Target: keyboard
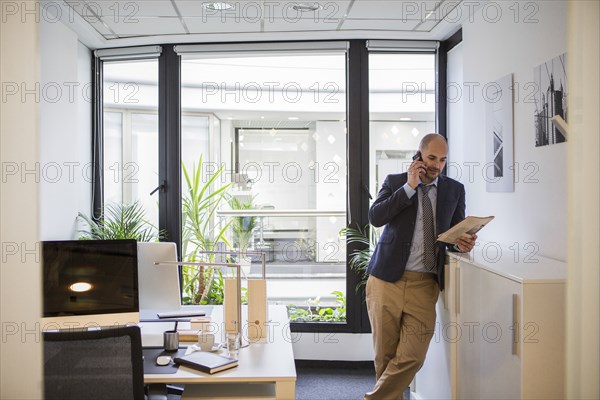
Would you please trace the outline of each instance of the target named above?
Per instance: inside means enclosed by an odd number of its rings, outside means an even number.
[[[204,316],[207,314],[203,311],[195,310],[182,310],[178,311],[166,312],[161,312],[157,313],[158,319],[173,318],[180,318],[200,316]]]

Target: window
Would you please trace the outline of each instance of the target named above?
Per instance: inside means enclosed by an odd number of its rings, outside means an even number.
[[[310,299],[326,307],[338,307],[335,292],[346,293],[346,262],[345,243],[339,236],[346,223],[346,151],[345,50],[325,53],[303,52],[235,53],[224,55],[189,54],[182,57],[181,68],[182,124],[187,113],[207,115],[202,129],[192,132],[182,127],[182,149],[186,175],[202,160],[200,184],[210,184],[206,192],[217,193],[223,188],[225,195],[212,198],[219,203],[209,223],[202,232],[192,230],[193,215],[187,215],[186,199],[193,188],[183,182],[183,248],[187,259],[197,258],[197,251],[213,250],[220,240],[231,248],[246,251],[263,251],[267,253],[268,298],[271,303],[292,304],[304,307]],[[183,298],[201,301],[211,296],[209,290],[202,296],[198,292],[205,288],[188,286]],[[248,257],[247,276],[256,276],[261,273],[259,260]],[[246,216],[236,217],[231,211],[245,210]],[[184,275],[194,275],[193,271],[186,272],[184,266]],[[216,174],[220,175],[213,181],[209,180]],[[206,202],[208,208],[216,203]]]
[[[221,241],[227,248],[267,253],[268,301],[295,306],[290,312],[300,321],[293,330],[366,331],[368,324],[361,291],[354,291],[359,278],[349,267],[350,252],[358,247],[348,244],[340,232],[350,223],[362,226],[367,223],[368,191],[374,199],[386,175],[406,170],[422,136],[435,131],[436,111],[435,53],[432,45],[422,53],[396,49],[385,41],[377,41],[371,48],[364,39],[345,42],[163,46],[160,58],[103,62],[102,140],[103,144],[102,185],[104,204],[141,202],[149,221],[167,232],[167,240],[178,242],[180,258],[187,261],[202,259],[202,252],[218,249]],[[194,267],[182,267],[182,299],[184,303],[217,302],[222,293],[217,274],[208,277],[218,281],[212,287]],[[251,277],[260,275],[258,259],[253,255],[242,259],[244,275]],[[336,310],[335,324],[312,324],[321,308]],[[192,192],[201,195],[192,206]]]
[[[435,94],[435,54],[371,53],[369,57],[370,121],[370,191],[375,199],[377,191],[388,174],[405,172],[412,161],[412,157],[418,149],[418,144],[424,135],[435,132],[436,111]]]
[[[146,219],[158,228],[158,196],[150,194],[158,185],[158,60],[139,60],[133,61],[105,62],[103,66],[104,134],[103,192],[105,204],[131,204],[138,201],[146,212]]]

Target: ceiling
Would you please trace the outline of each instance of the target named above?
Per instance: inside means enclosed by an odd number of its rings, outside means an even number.
[[[232,8],[221,11],[214,9],[222,6],[207,0],[65,0],[61,3],[53,0],[40,0],[50,8],[62,4],[61,20],[75,32],[82,43],[92,49],[175,43],[200,43],[266,41],[375,39],[406,40],[443,40],[449,37],[479,8],[488,0],[473,2],[458,0],[309,0],[224,0]],[[410,114],[406,111],[382,114],[372,113],[371,118],[377,120],[397,120],[410,117],[413,121],[432,121],[435,113],[414,111]],[[293,116],[308,121],[318,119],[338,120],[344,118],[344,112],[326,114],[325,110],[320,110],[319,118],[313,112],[297,113]],[[221,118],[238,120],[256,118],[256,113],[237,110],[235,114],[222,113]],[[286,121],[289,113],[278,112],[261,113],[265,119]],[[302,8],[315,5],[317,10],[307,11]]]
[[[460,0],[420,0],[416,1],[392,0],[312,0],[308,1],[234,0],[217,3],[201,0],[65,0],[61,18],[80,36],[80,40],[91,48],[116,47],[157,43],[166,43],[280,40],[356,39],[378,39],[443,40],[455,32],[474,10],[473,3]],[[214,9],[221,7],[223,3],[228,3],[231,9],[221,11]],[[307,11],[303,7],[316,6],[317,10]],[[46,2],[46,6],[56,7],[57,2]]]

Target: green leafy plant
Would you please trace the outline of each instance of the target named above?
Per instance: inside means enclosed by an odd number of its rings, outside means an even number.
[[[355,289],[357,293],[361,286],[365,285],[368,277],[367,269],[378,240],[378,232],[372,225],[368,224],[363,228],[356,229],[352,228],[346,228],[342,229],[341,234],[346,236],[347,243],[356,243],[360,245],[360,249],[355,250],[350,253],[350,266],[352,270],[359,274],[360,278],[361,278]]]
[[[330,293],[334,295],[339,306],[334,308],[330,307],[320,307],[320,297],[306,300],[307,307],[298,307],[292,304],[288,306],[288,313],[290,321],[295,322],[346,322],[346,299],[343,293],[339,291],[334,291]]]
[[[224,279],[222,271],[215,269],[216,273],[213,280],[212,284],[209,289],[207,295],[202,304],[223,304],[224,300]],[[241,298],[242,304],[247,304],[248,298],[247,292],[247,288],[243,287],[241,289]]]
[[[234,246],[236,246],[241,250],[248,250],[253,233],[253,231],[257,225],[257,217],[253,216],[249,216],[245,217],[233,217],[231,225]],[[253,202],[255,197],[254,195],[249,201],[245,202],[241,201],[237,198],[233,197],[229,198],[229,204],[233,210],[249,210],[254,208]]]
[[[314,239],[310,238],[300,238],[295,240],[296,247],[299,251],[301,260],[315,261],[316,257],[316,253],[317,243]]]
[[[226,232],[231,221],[221,226],[215,222],[216,212],[227,200],[230,183],[214,190],[213,186],[223,174],[224,166],[222,166],[210,176],[206,176],[203,172],[202,154],[198,163],[189,172],[184,163],[182,165],[187,191],[182,201],[182,224],[183,228],[182,241],[182,252],[184,261],[193,262],[214,262],[215,258],[213,254],[204,253],[214,251],[218,242],[224,242],[227,247],[231,247],[226,237]],[[215,269],[211,267],[197,266],[182,266],[183,301],[187,304],[199,304],[208,302],[207,297],[215,280]]]
[[[81,234],[80,239],[86,240],[105,240],[128,239],[134,239],[141,242],[148,242],[157,241],[164,237],[164,232],[160,231],[146,219],[145,212],[140,202],[137,201],[131,204],[122,204],[110,203],[105,206],[101,216],[97,220],[82,213],[78,213],[77,219],[87,225],[87,228],[79,230]]]

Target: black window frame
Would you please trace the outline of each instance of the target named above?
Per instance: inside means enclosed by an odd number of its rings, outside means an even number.
[[[158,105],[159,127],[159,228],[167,233],[164,240],[176,243],[179,256],[181,260],[181,199],[181,57],[176,53],[174,44],[161,44],[162,52],[158,58],[159,68],[159,94]],[[349,44],[346,56],[346,82],[347,173],[347,225],[356,228],[368,225],[369,193],[369,53],[366,39],[338,40]],[[345,323],[291,322],[291,332],[338,333],[370,333],[370,325],[366,308],[364,287],[354,290],[362,278],[348,266],[350,254],[361,247],[355,243],[346,243],[346,285],[347,317]],[[92,60],[95,91],[92,122],[92,155],[94,162],[94,178],[92,182],[93,215],[98,218],[103,208],[103,61],[93,55]],[[436,130],[446,138],[447,117],[446,113],[447,53],[462,40],[462,30],[458,31],[447,40],[441,42],[436,54]],[[316,41],[296,41],[304,44]]]

